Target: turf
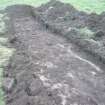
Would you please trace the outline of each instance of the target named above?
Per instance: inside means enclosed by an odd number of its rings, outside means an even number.
[[[29,5],[38,6],[49,1],[50,0],[0,0],[0,7],[3,8],[4,8],[9,5],[18,4],[25,4]]]
[[[94,32],[92,32],[92,31],[87,28],[89,27],[84,27],[86,28],[82,28],[78,30],[81,36],[81,38],[90,39],[90,38],[94,38]]]
[[[99,14],[103,12],[104,10],[105,12],[105,0],[60,0],[66,3],[70,3],[71,4],[76,8],[81,11],[84,11],[89,13],[94,12],[98,13]]]

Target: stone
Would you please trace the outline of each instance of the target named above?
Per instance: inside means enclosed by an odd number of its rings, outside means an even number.
[[[15,79],[13,78],[7,77],[3,79],[3,86],[2,86],[4,91],[7,92],[11,92],[15,84]]]
[[[103,35],[104,37],[104,32],[103,31],[99,31],[95,33],[95,38],[93,39],[98,40],[102,39]]]
[[[42,84],[41,80],[37,79],[33,79],[31,83],[30,83],[28,87],[27,85],[26,91],[29,96],[36,96],[37,95],[42,91],[43,87],[43,82]]]
[[[10,39],[10,43],[13,43],[17,41],[17,37],[16,36]]]

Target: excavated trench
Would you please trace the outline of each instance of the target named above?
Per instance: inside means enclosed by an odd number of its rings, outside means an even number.
[[[83,51],[83,48],[79,47],[75,44],[65,38],[61,36],[57,33],[51,32],[46,26],[42,25],[38,18],[33,17],[33,8],[29,6],[19,5],[14,5],[16,6],[11,6],[6,9],[7,14],[10,18],[10,20],[6,22],[8,26],[8,37],[10,41],[10,46],[15,48],[16,50],[7,67],[5,67],[4,76],[4,84],[5,97],[6,105],[105,105],[105,71],[103,62],[101,62],[96,58],[90,54]],[[76,28],[76,23],[79,24],[77,20],[74,25]],[[82,20],[80,24],[84,25],[83,22]],[[83,18],[87,17],[87,13]],[[40,10],[41,7],[37,8]],[[73,11],[71,10],[71,11],[73,15]]]

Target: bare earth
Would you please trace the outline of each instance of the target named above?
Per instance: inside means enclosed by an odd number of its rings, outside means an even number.
[[[17,49],[10,61],[9,65],[5,68],[4,75],[5,78],[11,78],[16,80],[16,81],[13,87],[11,87],[11,92],[6,92],[5,96],[6,98],[6,105],[105,105],[105,74],[104,69],[99,63],[95,63],[93,59],[93,61],[85,58],[88,58],[85,52],[81,51],[82,53],[79,52],[79,48],[63,37],[60,37],[59,35],[52,33],[48,30],[47,30],[34,18],[30,15],[27,14],[22,16],[23,15],[19,12],[15,12],[13,16],[13,13],[10,17],[11,19],[10,21],[13,26],[11,31],[10,29],[10,37],[9,35],[11,46],[12,46]],[[20,9],[22,13],[22,9],[20,8]]]

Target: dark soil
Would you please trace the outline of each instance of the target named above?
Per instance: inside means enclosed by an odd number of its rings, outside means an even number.
[[[94,13],[90,14],[90,15],[83,12],[77,10],[71,6],[67,4],[64,4],[58,1],[51,1],[53,2],[49,2],[49,3],[38,8],[33,10],[33,16],[34,16],[45,26],[50,30],[55,33],[57,33],[65,37],[69,40],[70,40],[74,43],[78,44],[83,49],[86,51],[87,51],[93,55],[94,56],[98,58],[101,62],[105,63],[105,29],[104,31],[105,25],[105,13],[103,13],[100,15],[98,15]],[[86,38],[81,37],[80,32],[79,34],[78,29],[85,28],[83,27],[87,27],[94,32],[95,32],[93,36],[94,36],[93,38],[89,39],[88,37]]]
[[[53,1],[47,4],[42,6],[38,8],[34,8],[30,6],[22,5],[16,5],[8,7],[5,11],[11,19],[8,21],[6,21],[8,30],[8,37],[10,42],[10,46],[16,48],[16,51],[10,61],[7,67],[5,67],[4,76],[5,86],[4,84],[5,97],[6,105],[76,105],[74,104],[81,105],[105,105],[105,69],[104,60],[100,61],[97,56],[90,55],[90,51],[93,55],[97,47],[97,44],[86,42],[79,37],[79,33],[75,30],[84,27],[88,27],[95,32],[98,38],[92,40],[96,40],[100,43],[104,43],[104,13],[99,16],[95,14],[89,15],[83,12],[78,11],[71,6],[59,2]],[[65,36],[69,35],[64,31],[71,28],[74,29],[70,32],[69,38]],[[103,49],[100,53],[104,54],[104,45],[102,44]],[[91,50],[87,50],[88,52],[83,51],[84,47],[87,49],[93,49]],[[79,47],[73,43],[80,42]],[[99,41],[101,36],[103,37],[101,41]],[[64,34],[65,38],[60,36]],[[95,21],[99,19],[101,21]],[[81,43],[86,43],[82,45]]]

